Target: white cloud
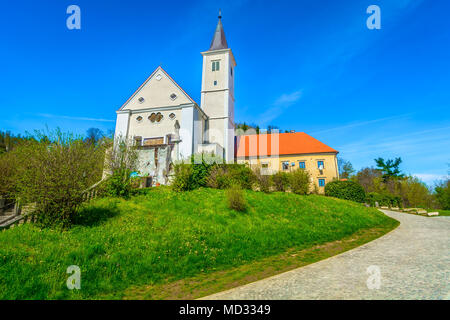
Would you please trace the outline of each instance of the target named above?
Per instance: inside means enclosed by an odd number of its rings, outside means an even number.
[[[257,122],[262,125],[266,125],[270,123],[270,122],[278,117],[284,112],[286,108],[290,106],[296,102],[299,101],[302,96],[302,90],[300,90],[290,93],[285,93],[278,97],[272,105],[272,106],[262,113]]]
[[[62,115],[46,114],[38,114],[38,116],[49,118],[56,118],[81,121],[86,121],[105,122],[114,122],[115,120],[106,119],[98,118],[80,117],[66,116]]]
[[[282,94],[274,103],[275,106],[288,106],[294,103],[300,99],[302,95],[302,90],[299,90],[289,94]]]

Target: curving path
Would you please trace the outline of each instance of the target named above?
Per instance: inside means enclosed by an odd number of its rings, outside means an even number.
[[[386,235],[362,246],[316,263],[249,284],[203,298],[204,299],[446,299],[450,299],[450,286],[449,282],[450,266],[450,217],[435,217],[431,218],[408,214],[382,210],[387,215],[400,221],[400,226]],[[372,275],[366,272],[369,266],[375,266],[379,267],[381,278],[379,290],[376,281],[369,281],[370,289],[368,287],[368,279],[375,279],[376,267],[372,267]]]

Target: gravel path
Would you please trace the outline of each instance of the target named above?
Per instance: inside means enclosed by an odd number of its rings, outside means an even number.
[[[362,246],[316,263],[249,284],[203,298],[204,299],[446,299],[450,299],[450,286],[449,282],[450,266],[450,217],[435,217],[431,218],[408,214],[382,210],[387,215],[400,221],[400,225],[397,229],[378,239]],[[377,278],[377,269],[381,277]]]

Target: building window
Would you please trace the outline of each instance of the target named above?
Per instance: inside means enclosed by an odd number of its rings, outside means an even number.
[[[137,136],[133,139],[135,139],[135,146],[141,146],[142,144],[142,138],[141,136]]]
[[[170,119],[173,120],[177,117],[176,116],[174,113],[171,113],[169,116]]]
[[[301,169],[305,169],[306,168],[305,163],[304,161],[300,161],[299,164],[299,168]]]
[[[318,178],[319,187],[324,187],[325,185],[325,179],[324,178],[320,178],[319,180]]]
[[[218,85],[217,84],[217,81],[214,81],[214,86]]]
[[[173,92],[170,96],[171,100],[175,100],[177,97],[178,96],[174,93]]]
[[[282,162],[282,170],[288,170],[289,168],[289,163],[287,160],[286,162]]]
[[[163,118],[163,115],[159,112],[157,113],[152,113],[148,118],[153,124],[156,120],[156,122],[160,122]]]
[[[267,169],[268,167],[268,163],[262,163],[261,166],[262,168]]]
[[[318,169],[323,170],[324,168],[324,161],[317,161],[318,165]]]
[[[143,116],[139,116],[135,119],[139,122],[141,122],[143,118],[141,117]]]
[[[215,71],[219,71],[219,61],[212,61],[212,69],[213,73]]]
[[[142,103],[146,100],[142,97],[141,97],[138,99],[139,103]]]
[[[233,75],[233,68],[230,67],[230,73],[232,77]]]

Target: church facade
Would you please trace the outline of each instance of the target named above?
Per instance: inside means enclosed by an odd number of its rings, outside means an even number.
[[[236,64],[233,54],[227,43],[220,16],[209,50],[201,53],[203,57],[203,65],[201,99],[200,106],[188,95],[162,67],[158,67],[121,107],[116,111],[117,115],[115,134],[115,141],[122,139],[137,146],[139,150],[139,171],[141,175],[154,177],[154,182],[166,183],[170,169],[171,163],[188,159],[192,154],[201,153],[212,153],[223,158],[227,162],[234,162],[234,71]]]
[[[326,183],[339,178],[337,162],[337,151],[304,133],[277,133],[267,134],[263,132],[252,135],[238,131],[235,137],[234,106],[234,79],[236,63],[234,56],[226,40],[220,16],[209,50],[202,52],[203,60],[201,95],[200,106],[188,95],[162,67],[158,67],[119,109],[117,113],[115,141],[122,139],[137,147],[139,159],[138,171],[141,176],[151,177],[152,184],[168,184],[172,163],[189,159],[193,154],[212,153],[227,162],[247,163],[251,166],[261,167],[268,175],[280,171],[291,171],[298,168],[308,170],[312,182],[322,191]]]

